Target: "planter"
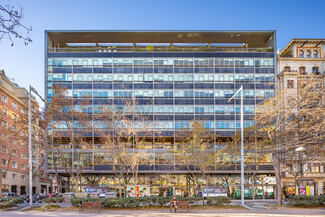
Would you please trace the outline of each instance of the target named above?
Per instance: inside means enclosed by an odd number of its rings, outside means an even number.
[[[89,194],[87,193],[75,193],[75,197],[78,198],[88,198]]]
[[[74,198],[75,195],[74,192],[67,192],[69,193],[64,193],[63,195],[63,199],[64,203],[70,203],[70,199]]]
[[[89,194],[90,198],[99,198],[99,193],[91,193]]]

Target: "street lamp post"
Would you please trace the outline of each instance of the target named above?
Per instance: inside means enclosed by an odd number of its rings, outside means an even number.
[[[45,104],[46,102],[30,84],[29,89],[29,112],[28,116],[29,120],[29,200],[30,206],[32,206],[33,200],[33,194],[32,190],[33,185],[32,176],[32,162],[33,164],[32,155],[32,104],[31,106],[32,90]]]
[[[243,87],[242,84],[240,88],[228,101],[229,104],[235,97],[240,91],[241,93],[241,102],[240,111],[240,115],[241,137],[241,174],[241,206],[244,206],[244,132],[243,127],[244,129],[243,118]]]

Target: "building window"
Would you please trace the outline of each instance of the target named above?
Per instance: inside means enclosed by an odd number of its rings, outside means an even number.
[[[25,114],[25,109],[23,108],[21,108],[21,113],[24,114]]]
[[[22,159],[26,159],[26,153],[22,153],[21,157]]]
[[[306,52],[306,58],[310,58],[311,56],[311,52],[312,51],[308,50]]]
[[[2,100],[3,101],[6,103],[8,102],[8,98],[4,95],[2,93],[2,98],[1,96]]]
[[[16,121],[17,119],[17,115],[16,114],[12,114],[12,120]]]
[[[21,175],[21,180],[24,181],[25,181],[26,177],[25,175]]]
[[[44,178],[44,173],[41,173],[41,178]]]
[[[1,126],[5,128],[9,127],[8,126],[8,123],[6,121],[2,120],[1,122]]]
[[[12,179],[17,180],[17,174],[12,174]]]
[[[290,67],[289,66],[285,66],[284,69],[285,72],[290,72]]]
[[[6,173],[2,173],[2,178],[5,179],[6,179]]]
[[[26,168],[25,164],[21,164],[21,169],[23,170],[27,169]]]
[[[17,109],[17,104],[14,102],[12,102],[12,108]]]
[[[292,80],[287,80],[287,89],[293,89],[294,87],[294,81]]]
[[[7,160],[6,159],[2,159],[1,162],[2,165],[5,166],[7,165]]]
[[[305,67],[303,66],[301,67],[299,67],[299,71],[301,75],[305,74]]]
[[[299,50],[299,57],[302,58],[304,57],[304,51],[303,50]]]
[[[314,73],[318,73],[318,67],[312,67],[312,72]]]
[[[318,52],[319,51],[315,50],[313,52],[313,58],[318,58]]]
[[[17,163],[13,161],[12,164],[12,168],[17,168]]]
[[[3,146],[2,145],[1,151],[2,149],[2,153],[8,153],[8,148]]]
[[[3,108],[2,107],[2,111],[1,109],[3,116],[4,114],[4,116],[8,114],[8,113],[7,109]]]
[[[292,170],[292,164],[286,164],[286,171],[291,172]]]
[[[313,163],[312,170],[312,172],[316,172],[319,173],[320,171],[320,164],[318,163]]]
[[[13,150],[12,152],[12,156],[16,156],[17,154],[17,150]]]

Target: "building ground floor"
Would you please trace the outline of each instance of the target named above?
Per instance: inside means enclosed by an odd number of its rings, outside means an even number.
[[[25,173],[21,173],[17,172],[7,171],[6,175],[2,178],[2,192],[11,192],[15,193],[19,195],[29,194],[29,175]],[[41,182],[37,177],[33,179],[33,194],[41,194],[52,193],[53,191],[52,184],[48,182]]]
[[[310,176],[302,178],[297,178],[296,182],[296,186],[294,177],[286,177],[282,179],[282,184],[284,191],[285,196],[287,197],[291,195],[314,196],[312,195],[325,195],[325,177],[314,177]]]
[[[240,178],[240,174],[208,174],[207,176],[187,174],[139,174],[137,179],[135,179],[133,174],[125,175],[120,176],[116,174],[83,174],[78,183],[78,191],[87,192],[90,188],[93,191],[98,191],[102,193],[107,192],[114,192],[118,195],[125,196],[147,196],[151,195],[170,196],[174,195],[183,196],[199,196],[208,188],[209,192],[213,189],[225,191],[227,196],[234,198],[241,198]],[[274,174],[269,173],[267,174],[257,174],[252,177],[251,175],[245,175],[245,198],[252,198],[271,199],[275,198],[276,187]],[[67,176],[61,176],[59,179],[61,183],[59,186],[61,186],[60,192],[68,192],[75,191],[76,186],[71,177]]]

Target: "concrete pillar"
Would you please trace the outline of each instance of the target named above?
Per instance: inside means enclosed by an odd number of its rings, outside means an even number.
[[[325,180],[319,180],[318,183],[318,189],[317,187],[318,191],[317,193],[316,191],[317,195],[323,195],[324,181]]]

